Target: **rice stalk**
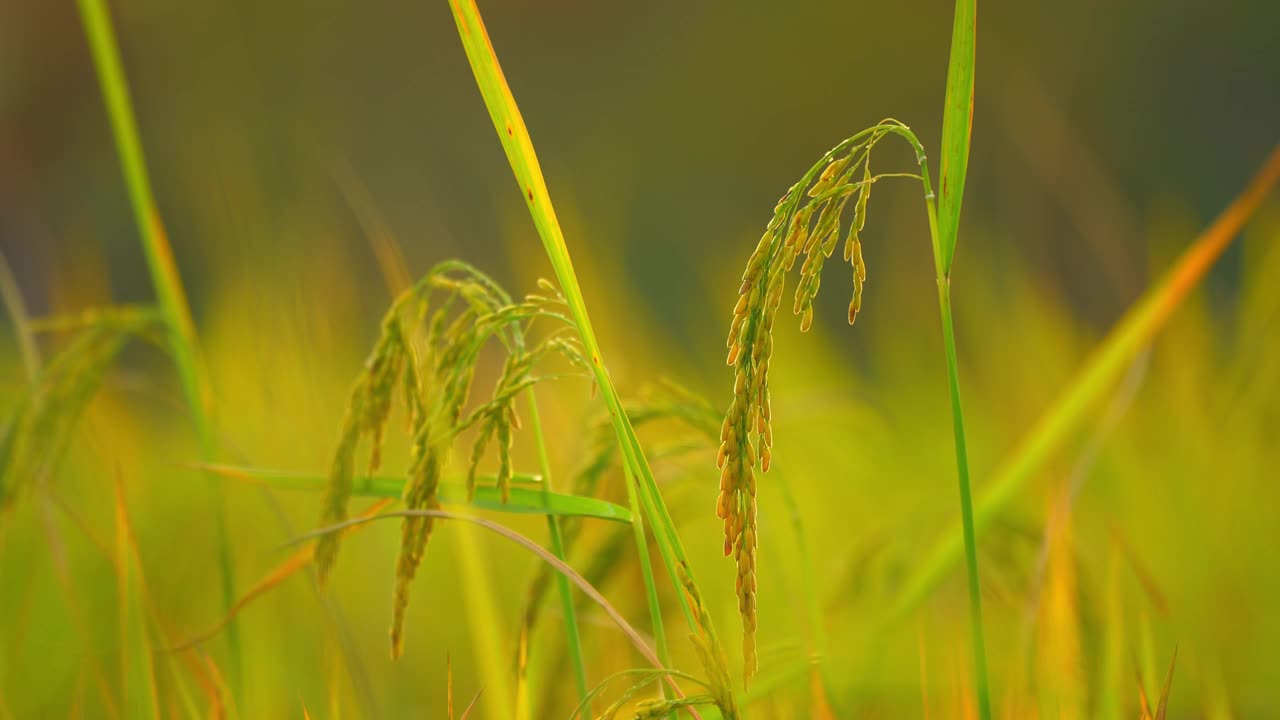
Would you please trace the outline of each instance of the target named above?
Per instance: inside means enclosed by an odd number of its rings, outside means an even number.
[[[562,576],[557,579],[565,636],[565,645],[573,670],[579,697],[585,697],[588,690],[586,667],[582,649],[577,616],[569,580]],[[550,462],[535,391],[531,387],[526,393],[531,424],[531,429],[537,449],[539,462],[543,475],[543,499],[548,501],[552,493],[552,478]],[[548,514],[546,518],[552,555],[563,561],[568,557],[559,517]],[[527,627],[521,631],[521,643],[525,650],[518,675],[522,680],[528,677],[528,646],[530,635]],[[528,687],[526,682],[523,706],[530,716]]]

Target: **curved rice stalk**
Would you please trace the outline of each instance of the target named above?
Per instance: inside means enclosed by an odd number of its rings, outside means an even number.
[[[723,523],[725,556],[733,554],[737,568],[736,588],[743,627],[744,670],[747,680],[757,670],[756,631],[757,475],[767,473],[771,465],[773,439],[769,376],[775,318],[782,303],[787,275],[803,256],[792,309],[800,318],[800,330],[807,331],[813,323],[815,301],[825,263],[844,236],[843,260],[850,265],[853,288],[847,319],[853,325],[862,306],[862,295],[867,276],[861,242],[871,191],[877,180],[893,177],[920,179],[924,188],[936,256],[939,251],[933,197],[923,150],[912,132],[903,124],[889,118],[836,145],[778,200],[772,217],[744,271],[727,338],[727,364],[735,369],[734,394],[721,426],[717,465],[721,472],[716,514]],[[871,155],[878,143],[890,134],[905,138],[915,150],[921,173],[872,174]],[[963,460],[961,436],[956,444]]]

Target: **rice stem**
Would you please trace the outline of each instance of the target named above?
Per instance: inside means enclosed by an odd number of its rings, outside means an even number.
[[[670,666],[663,616],[657,591],[643,520],[644,512],[637,509],[633,509],[631,523],[634,535],[652,628],[655,638],[655,646],[658,657],[663,667]],[[634,475],[629,466],[624,464],[623,468],[628,497],[628,504],[633,508],[639,507],[638,495],[640,491]]]
[[[987,720],[991,717],[990,698],[986,659],[972,500],[963,414],[961,404],[956,353],[949,288],[949,278],[941,278],[938,282],[939,303],[947,364],[957,470],[967,569],[967,581],[969,597],[971,641],[980,718]]]
[[[584,699],[589,691],[574,600],[569,579],[562,575],[557,575],[557,583],[563,617],[566,644],[573,670],[579,699]],[[542,477],[543,498],[549,498],[552,490],[551,468],[534,388],[530,387],[526,392],[531,429],[536,444]],[[559,517],[549,513],[546,517],[549,532],[551,553],[559,560],[566,561],[566,553]]]

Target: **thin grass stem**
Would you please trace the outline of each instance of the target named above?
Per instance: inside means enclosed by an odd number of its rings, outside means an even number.
[[[990,694],[987,669],[973,509],[963,414],[961,403],[956,352],[949,289],[949,279],[944,278],[938,281],[939,303],[946,356],[961,510],[963,535],[966,554],[967,580],[969,598],[971,640],[980,719],[988,720],[991,716]]]
[[[40,353],[35,341],[29,315],[18,284],[6,259],[0,254],[0,297],[10,318],[15,336],[22,358],[28,384],[34,388],[40,371],[41,363]]]
[[[973,508],[950,296],[950,277],[956,249],[971,138],[976,50],[976,0],[956,0],[944,103],[939,174],[940,192],[936,220],[931,221],[930,228],[935,237],[934,241],[939,303],[947,365],[963,533],[966,557],[971,640],[979,718],[989,720],[992,713],[982,617],[981,594]]]
[[[574,600],[569,579],[562,575],[557,575],[557,581],[563,617],[566,646],[573,669],[579,700],[583,700],[589,691]],[[534,388],[530,387],[526,392],[530,418],[530,425],[536,444],[542,477],[542,487],[545,499],[549,499],[552,489],[552,478],[549,458]],[[567,561],[559,517],[549,513],[546,517],[550,539],[551,552],[558,560]]]
[[[669,657],[663,617],[658,595],[643,521],[644,513],[638,509],[641,504],[637,496],[640,491],[635,478],[629,466],[623,465],[624,477],[627,490],[629,507],[638,508],[632,511],[632,526],[647,602],[655,639],[655,644],[660,662],[665,667],[669,666]]]
[[[967,578],[970,608],[970,625],[975,684],[980,718],[987,720],[991,717],[989,684],[985,652],[974,516],[964,423],[960,394],[958,367],[950,295],[950,270],[952,255],[948,255],[948,247],[954,252],[955,238],[944,238],[939,228],[937,201],[931,185],[927,159],[919,140],[904,124],[888,124],[887,129],[907,139],[915,149],[920,167],[933,251],[953,426],[953,433],[961,511],[963,545],[967,567]]]

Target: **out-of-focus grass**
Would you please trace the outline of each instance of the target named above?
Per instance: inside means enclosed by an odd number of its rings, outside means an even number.
[[[1137,704],[1132,664],[1148,624],[1155,653],[1147,688],[1161,687],[1164,660],[1177,642],[1181,659],[1169,703],[1179,713],[1212,706],[1245,717],[1266,707],[1276,674],[1265,647],[1280,636],[1280,624],[1267,609],[1280,603],[1280,588],[1265,572],[1273,528],[1267,470],[1280,460],[1270,435],[1280,398],[1275,372],[1280,298],[1269,278],[1280,272],[1280,213],[1272,206],[1245,233],[1238,295],[1225,308],[1196,290],[1156,342],[1132,406],[1104,440],[1078,494],[1071,535],[1084,680],[1091,703],[1108,687],[1129,714]],[[776,356],[778,441],[791,449],[775,471],[795,492],[813,555],[829,661],[835,667],[861,667],[874,652],[874,673],[833,689],[894,714],[920,713],[919,660],[913,632],[871,649],[865,619],[894,594],[937,531],[953,518],[950,502],[923,488],[919,478],[944,477],[950,464],[948,420],[934,401],[940,374],[915,352],[926,340],[891,324],[860,323],[861,342],[876,350],[852,373],[837,345],[845,341],[841,324],[820,322]],[[329,313],[311,288],[324,286],[331,297],[353,292],[318,262],[270,278],[230,277],[215,288],[205,341],[224,416],[239,419],[221,430],[234,459],[307,471],[323,466],[350,372],[360,355],[344,337],[369,337],[378,311]],[[111,538],[111,467],[123,468],[142,568],[178,637],[206,628],[219,617],[209,522],[190,501],[201,479],[183,467],[196,457],[173,385],[144,372],[155,359],[132,353],[92,405],[52,489],[99,538]],[[1062,384],[1096,339],[1053,291],[1015,280],[969,287],[957,307],[962,366],[971,385],[974,470],[983,479]],[[442,700],[445,652],[451,653],[460,694],[479,687],[462,595],[447,525],[418,582],[431,590],[432,616],[414,623],[400,664],[385,659],[386,589],[390,580],[394,529],[375,526],[352,536],[333,580],[383,709],[423,706]],[[0,559],[9,592],[0,594],[4,703],[16,718],[47,708],[66,708],[91,665],[78,659],[82,650],[106,668],[116,667],[116,628],[98,620],[83,639],[56,580],[38,516],[30,506],[5,514]],[[998,519],[982,542],[995,708],[1035,706],[1034,672],[1018,672],[1028,589],[1051,500],[1088,436],[1087,432]],[[311,593],[297,580],[267,594],[242,614],[248,656],[267,671],[251,672],[238,706],[244,715],[296,713],[298,691],[312,709],[328,706],[328,669],[336,651]],[[720,537],[702,518],[715,499],[704,458],[692,457],[655,466],[716,613],[727,623],[734,617],[732,586],[716,568]],[[933,715],[952,709],[965,665],[964,638],[949,619],[963,610],[963,587],[954,576],[919,610]],[[285,539],[250,487],[227,485],[244,587],[282,559],[272,548]],[[70,516],[58,515],[78,602],[91,618],[115,617],[113,570]],[[588,452],[581,429],[592,405],[586,385],[566,384],[546,399],[553,465],[571,470]],[[775,555],[762,570],[776,586],[800,587],[801,575],[781,496],[765,485],[762,531]],[[790,592],[761,607],[762,677],[804,631],[804,598]],[[513,550],[482,537],[497,598],[519,599],[534,564]],[[588,610],[583,616],[586,651],[600,674],[636,664]],[[632,617],[644,608],[633,565],[601,589]],[[494,625],[513,652],[519,603],[501,599]],[[310,523],[318,502],[289,495],[283,509],[298,529]],[[637,300],[597,290],[594,302],[610,316]],[[589,526],[573,562],[584,568],[604,528]],[[663,328],[633,324],[633,340],[646,345],[668,342]],[[678,427],[644,429],[647,443],[679,442]],[[929,307],[900,307],[902,326],[927,323]],[[798,678],[773,693],[803,703],[808,686]],[[540,520],[512,523],[531,537],[543,537]],[[327,243],[327,254],[354,256],[364,248]],[[355,712],[351,691],[343,679],[338,703]],[[622,501],[620,478],[612,471],[607,496]],[[909,282],[887,268],[878,288]],[[532,467],[532,448],[517,447],[518,467]],[[626,377],[664,372],[621,363]],[[10,350],[3,362],[20,376],[20,358]],[[392,440],[389,467],[406,451]],[[980,327],[985,343],[965,342]]]

